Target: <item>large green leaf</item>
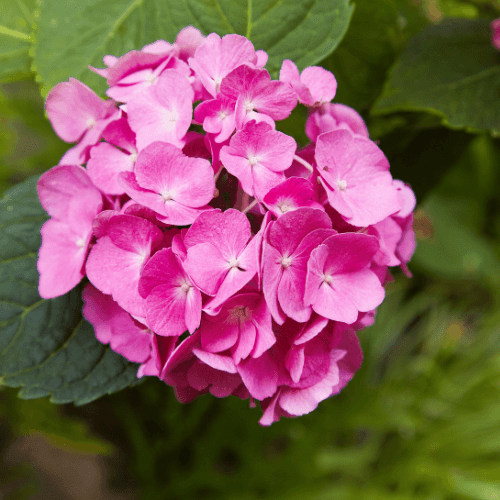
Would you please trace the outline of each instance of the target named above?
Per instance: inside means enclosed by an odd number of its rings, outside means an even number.
[[[389,69],[403,48],[408,38],[420,30],[427,23],[420,9],[405,0],[356,0],[356,6],[348,32],[336,51],[320,64],[333,72],[338,82],[336,101],[347,104],[361,111],[369,107],[381,93]]]
[[[492,47],[489,21],[482,19],[471,20],[461,19],[447,19],[440,24],[427,28],[410,40],[406,49],[394,67],[380,99],[373,108],[376,114],[400,111],[426,111],[440,115],[443,119],[443,123],[454,128],[464,128],[468,130],[482,130],[489,129],[495,133],[500,133],[500,54]]]
[[[185,26],[192,25],[198,28],[205,34],[215,32],[221,35],[232,33],[242,34],[251,39],[257,49],[265,49],[269,55],[268,69],[276,74],[285,58],[293,59],[300,68],[317,63],[333,51],[346,32],[353,8],[347,0],[186,0],[182,2],[174,0],[41,0],[39,23],[35,48],[35,62],[39,80],[43,83],[43,94],[59,82],[71,76],[79,79],[100,92],[106,89],[104,80],[88,70],[88,65],[103,67],[102,57],[107,54],[119,56],[159,39],[173,42],[178,32]]]
[[[59,403],[73,402],[81,404],[94,400],[104,394],[117,391],[136,382],[137,365],[129,362],[96,340],[92,326],[81,317],[81,287],[76,288],[66,295],[52,300],[41,299],[37,292],[38,274],[36,267],[37,253],[40,243],[40,227],[48,217],[38,201],[36,190],[37,176],[9,190],[0,202],[0,384],[13,387],[21,387],[20,396],[24,398],[33,398],[51,395],[52,401]]]
[[[32,40],[31,32],[33,27],[33,18],[32,14],[34,7],[34,0],[18,0],[11,2],[0,2],[0,83],[21,79],[30,73],[30,64],[29,51]]]

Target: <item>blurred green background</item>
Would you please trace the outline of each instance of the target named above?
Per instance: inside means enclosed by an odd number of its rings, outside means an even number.
[[[426,24],[448,16],[493,18],[500,15],[496,1],[409,0],[396,2],[402,13],[412,9],[412,25],[398,32],[393,26],[375,23],[365,28],[375,42],[356,52],[349,34],[332,57],[322,63],[339,77],[338,101],[355,106],[367,120],[371,134],[390,159],[394,176],[412,184],[418,197],[415,227],[419,246],[409,266],[414,276],[410,280],[397,271],[373,326],[360,334],[366,361],[343,393],[320,404],[315,413],[291,420],[284,419],[268,428],[258,426],[260,411],[235,398],[220,400],[207,395],[186,406],[177,402],[170,388],[155,379],[81,407],[52,405],[47,399],[25,401],[17,398],[17,389],[0,388],[0,499],[188,499],[387,500],[427,499],[436,500],[500,500],[500,195],[500,140],[487,133],[468,133],[443,127],[435,117],[418,113],[400,113],[374,119],[369,113],[390,67],[410,36]],[[29,70],[24,79],[0,84],[0,192],[31,175],[42,172],[56,164],[68,146],[56,137],[45,115],[38,85]],[[369,0],[358,2],[351,27],[364,30],[362,14],[371,8]],[[363,88],[349,87],[349,75],[367,66]],[[303,126],[305,116],[298,111],[282,128],[290,131]],[[376,8],[378,13],[394,2],[380,2]]]

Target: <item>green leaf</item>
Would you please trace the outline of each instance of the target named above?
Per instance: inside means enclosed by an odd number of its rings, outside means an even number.
[[[22,0],[16,0],[11,2],[0,2],[0,83],[3,83],[24,78],[30,74],[30,67],[31,63],[29,55],[29,51],[32,40],[31,34],[33,22],[32,14],[34,7],[34,0],[27,0],[26,3]]]
[[[38,201],[36,190],[37,177],[33,177],[8,191],[0,202],[0,384],[12,387],[22,387],[19,396],[28,399],[51,395],[52,402],[61,403],[73,402],[82,404],[136,383],[137,364],[131,363],[96,340],[92,326],[82,318],[81,285],[64,296],[49,300],[41,299],[38,294],[37,252],[40,245],[40,228],[48,217]]]
[[[269,55],[268,69],[276,75],[284,58],[291,58],[300,68],[315,64],[334,50],[346,32],[353,9],[348,0],[237,0],[188,0],[181,2],[174,0],[111,0],[104,2],[100,0],[41,0],[39,25],[35,49],[35,62],[38,78],[43,84],[42,93],[46,94],[52,86],[72,76],[84,82],[100,93],[107,89],[104,79],[90,72],[87,66],[103,67],[102,57],[107,54],[119,56],[159,39],[174,42],[177,34],[184,26],[193,25],[206,34],[215,32],[222,36],[230,32],[248,36],[257,49],[265,49]]]
[[[394,67],[380,99],[376,104],[373,111],[376,115],[400,111],[425,111],[441,115],[444,124],[454,128],[464,128],[468,130],[490,130],[496,134],[500,133],[500,53],[492,47],[489,21],[482,19],[473,20],[461,19],[446,19],[441,24],[427,28],[410,40],[406,49]]]
[[[398,0],[356,0],[356,6],[348,32],[335,52],[320,64],[324,67],[333,72],[338,82],[336,101],[349,105],[360,111],[369,107],[381,93],[389,69],[409,38],[423,27],[427,23],[418,7],[409,5],[408,1]]]

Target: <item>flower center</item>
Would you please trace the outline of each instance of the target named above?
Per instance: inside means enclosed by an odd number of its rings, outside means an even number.
[[[292,261],[291,257],[283,257],[281,260],[281,265],[285,268],[291,267],[290,266],[292,262]]]
[[[231,324],[239,323],[241,324],[246,322],[250,320],[252,311],[250,310],[248,306],[236,306],[228,312],[228,319]]]
[[[248,159],[249,164],[252,166],[253,166],[259,162],[260,160],[260,158],[255,156],[250,156]]]
[[[237,259],[235,258],[231,258],[228,262],[230,268],[237,268],[239,265],[239,263]]]
[[[337,186],[340,191],[344,191],[347,187],[347,181],[345,180],[337,180],[336,183]]]
[[[332,275],[325,273],[323,276],[323,282],[327,284],[331,284],[333,281],[334,280]]]
[[[156,74],[152,73],[146,77],[146,82],[150,84],[148,85],[152,85],[156,84],[157,80],[158,80],[158,76]]]
[[[132,164],[135,164],[136,161],[138,156],[138,153],[133,153],[129,155],[129,159]]]
[[[181,284],[180,288],[183,293],[187,295],[191,288],[191,285],[189,283],[185,282]]]
[[[173,198],[172,195],[168,192],[164,193],[161,193],[162,198],[166,204],[169,200],[170,202]]]
[[[96,120],[93,118],[88,118],[86,122],[86,125],[88,129],[92,128],[96,123]]]
[[[78,238],[76,241],[76,245],[81,248],[84,248],[85,246],[85,240],[82,238]]]
[[[254,105],[252,101],[246,100],[244,103],[245,110],[248,112],[249,112],[253,111],[254,107]]]

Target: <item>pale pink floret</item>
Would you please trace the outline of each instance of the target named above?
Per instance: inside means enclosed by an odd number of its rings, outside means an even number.
[[[101,211],[103,204],[102,196],[98,190],[92,183],[83,168],[76,166],[56,166],[41,176],[38,182],[38,193],[42,206],[52,218],[44,224],[41,231],[42,239],[37,266],[40,274],[39,293],[44,298],[53,298],[64,294],[78,284],[85,274],[84,265],[92,236],[92,220]]]
[[[321,401],[340,392],[352,378],[361,365],[362,361],[362,353],[357,336],[352,329],[341,323],[330,323],[320,334],[302,346],[291,345],[287,356],[290,373],[288,383],[283,376],[279,388],[273,396],[262,402],[263,415],[259,423],[263,425],[269,425],[283,417],[293,417],[307,414],[314,410]],[[296,381],[292,380],[292,372]]]
[[[87,131],[94,127],[97,122],[106,118],[111,114],[114,103],[111,101],[104,101],[92,90],[81,82],[71,77],[68,82],[63,82],[58,84],[52,88],[47,97],[45,106],[48,117],[57,135],[66,142],[71,143],[77,142]]]
[[[389,172],[389,164],[385,156],[375,143],[363,137],[354,135],[350,130],[336,130],[318,136],[315,157],[321,182],[326,191],[330,205],[341,214],[349,224],[360,227],[372,225],[399,211],[402,205],[401,198]]]
[[[323,206],[316,200],[314,187],[309,180],[299,177],[291,177],[270,190],[264,198],[264,204],[277,218],[285,213],[304,207],[314,208],[324,210]]]
[[[300,208],[296,210],[285,213],[276,221],[269,224],[264,240],[262,258],[263,290],[269,308],[275,321],[279,324],[283,324],[287,316],[299,322],[306,322],[310,317],[313,309],[303,301],[305,289],[307,270],[307,263],[312,250],[327,238],[336,233],[331,228],[331,221],[325,212],[310,208]]]
[[[379,249],[377,238],[363,234],[345,233],[335,235],[326,239],[316,248],[311,253],[307,265],[307,275],[305,287],[304,303],[311,306],[315,312],[332,320],[339,321],[349,324],[354,323],[358,317],[358,312],[366,312],[379,306],[384,298],[384,290],[377,277],[369,268],[373,258]]]
[[[200,323],[202,303],[200,291],[196,288],[183,268],[181,261],[173,252],[170,247],[159,251],[150,259],[142,271],[139,283],[139,294],[146,299],[147,322],[154,331],[160,335],[169,336],[179,336],[187,330],[192,333],[197,329]]]
[[[111,349],[133,362],[144,363],[151,357],[153,334],[147,327],[136,321],[123,309],[116,303],[110,295],[105,295],[89,283],[83,291],[83,298],[84,302],[83,315],[94,327],[96,337],[102,344],[110,344]]]
[[[74,78],[70,78],[68,82],[59,83],[48,94],[45,105],[48,117],[57,135],[66,142],[79,142],[76,146],[67,151],[59,163],[81,165],[86,162],[89,147],[97,143],[100,139],[103,131],[109,123],[119,117],[121,113],[115,106],[115,102],[110,100],[104,101],[88,87]]]
[[[246,38],[242,36],[234,34],[225,35],[222,39],[215,33],[211,33],[206,37],[205,41],[196,51],[194,57],[189,59],[189,65],[195,72],[207,90],[215,99],[221,87],[221,83],[225,76],[237,67],[246,63],[253,64],[258,60],[252,43]]]
[[[283,172],[291,166],[296,149],[296,143],[293,138],[281,132],[275,131],[266,123],[249,122],[242,131],[236,133],[231,139],[229,145],[222,148],[220,154],[221,160],[227,170],[238,178],[244,191],[248,194],[262,200],[270,190],[285,180]]]
[[[360,135],[369,139],[369,132],[363,119],[354,109],[340,103],[328,103],[323,105],[318,109],[311,113],[306,123],[306,134],[311,141],[316,142],[317,138],[320,134],[339,129],[348,129],[355,134]]]
[[[168,142],[180,148],[184,145],[183,139],[191,124],[192,116],[192,102],[194,94],[186,76],[173,69],[167,69],[158,79],[156,84],[135,95],[127,104],[127,110],[130,127],[137,135],[137,147],[139,151],[156,141]]]
[[[170,144],[162,142],[154,142],[140,152],[135,164],[134,172],[123,172],[119,174],[119,180],[128,195],[135,201],[155,211],[159,220],[174,225],[190,225],[201,212],[208,209],[207,204],[213,197],[215,186],[212,167],[209,161],[201,158],[191,158],[184,155],[181,150]]]
[[[93,285],[105,294],[112,295],[114,300],[126,311],[135,316],[142,317],[146,316],[145,300],[139,295],[138,288],[140,276],[144,266],[156,248],[162,243],[163,237],[161,230],[147,220],[129,215],[116,215],[109,220],[106,236],[101,237],[93,247],[89,255],[86,266],[87,276]]]
[[[217,315],[212,317],[207,315],[203,317],[200,328],[202,349],[208,352],[217,353],[230,350],[233,360],[236,365],[249,356],[253,358],[258,358],[276,342],[272,328],[271,315],[266,305],[263,295],[254,289],[248,288],[243,290],[226,301]]]
[[[202,213],[194,222],[185,235],[183,242],[187,250],[187,256],[183,263],[184,267],[197,286],[205,293],[214,297],[204,308],[214,314],[223,302],[249,282],[256,275],[258,262],[256,239],[251,237],[251,231],[249,221],[243,213],[231,208],[223,213],[218,210],[214,210]]]
[[[337,83],[333,74],[321,67],[316,66],[306,67],[300,75],[296,65],[290,60],[284,60],[280,72],[280,81],[285,82],[290,84],[296,93],[300,103],[310,107],[317,106],[330,102],[335,96],[337,87]]]
[[[98,144],[90,149],[90,158],[87,163],[86,168],[89,176],[97,187],[106,194],[119,195],[126,193],[123,187],[118,181],[118,176],[120,172],[132,172],[137,156],[137,149],[135,145],[135,134],[130,128],[126,118],[121,118],[109,124],[103,133],[103,137],[108,142],[102,142]]]
[[[289,84],[277,81],[272,81],[268,72],[263,69],[256,69],[246,65],[241,65],[229,73],[221,82],[221,94],[236,104],[236,120],[237,128],[241,129],[248,120],[256,119],[255,112],[266,115],[273,120],[282,120],[288,117],[297,104],[297,97]]]

